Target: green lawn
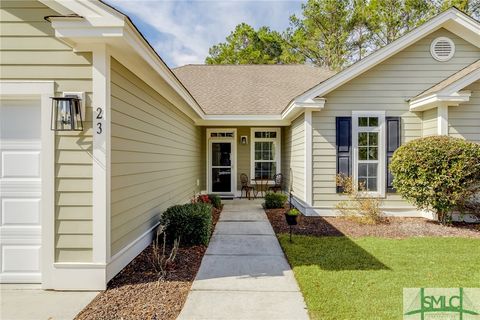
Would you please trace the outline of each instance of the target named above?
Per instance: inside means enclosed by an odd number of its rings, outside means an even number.
[[[456,238],[413,238],[405,239],[365,238],[353,239],[346,237],[326,237],[294,236],[293,243],[289,242],[288,234],[280,234],[279,239],[291,265],[305,299],[312,319],[402,319],[402,291],[404,287],[480,287],[480,239]]]

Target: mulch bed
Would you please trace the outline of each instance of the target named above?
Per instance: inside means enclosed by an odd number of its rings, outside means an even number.
[[[444,226],[435,221],[422,218],[413,218],[391,217],[386,218],[384,223],[374,225],[362,224],[350,219],[343,217],[320,217],[302,216],[298,225],[292,228],[292,234],[319,236],[338,236],[361,237],[368,236],[390,238],[400,238],[430,236],[447,237],[465,237],[480,238],[480,224],[454,223],[449,226]],[[286,223],[284,214],[286,209],[265,209],[266,213],[275,233],[289,233],[289,228]]]
[[[176,319],[180,312],[185,302],[192,283],[199,269],[203,257],[207,248],[206,246],[198,246],[179,248],[175,262],[165,279],[160,281],[149,259],[152,253],[152,246],[150,245],[117,275],[108,284],[107,290],[101,293],[83,310],[76,316],[75,320],[94,320],[103,319],[107,320],[154,319]],[[221,210],[213,209],[212,215],[214,228],[219,218]]]

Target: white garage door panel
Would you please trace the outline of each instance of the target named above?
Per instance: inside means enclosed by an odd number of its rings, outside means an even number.
[[[0,204],[0,282],[7,283],[11,282],[32,283],[41,281],[40,266],[41,262],[41,170],[40,101],[30,100],[21,101],[5,100],[0,100]]]
[[[19,151],[3,151],[2,154],[2,177],[7,178],[19,177],[24,178],[40,178],[40,151],[33,152]]]
[[[40,218],[40,199],[7,199],[3,198],[2,201],[2,206],[1,225],[7,226],[8,225],[39,225],[41,221]]]
[[[12,273],[29,271],[30,272],[37,272],[40,268],[40,245],[36,245],[32,246],[28,245],[20,246],[12,246],[6,245],[2,247],[2,268],[4,272],[14,272]]]

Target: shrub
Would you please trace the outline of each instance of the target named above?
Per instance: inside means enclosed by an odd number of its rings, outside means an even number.
[[[395,188],[404,198],[415,205],[420,210],[433,210],[441,223],[446,224],[451,218],[451,211],[461,204],[464,199],[469,199],[479,190],[480,172],[480,145],[460,139],[444,136],[416,139],[398,148],[393,157],[390,168],[395,178],[393,182]]]
[[[156,235],[152,245],[152,253],[150,257],[149,257],[153,267],[158,274],[160,280],[166,277],[170,267],[174,264],[176,256],[177,255],[180,242],[180,238],[175,239],[169,253],[168,252],[166,242],[167,242],[167,238],[164,225],[160,225],[157,229]],[[160,238],[163,240],[160,243]]]
[[[222,205],[220,196],[219,196],[215,194],[210,194],[208,195],[210,202],[214,208],[218,209],[222,209],[221,208]]]
[[[265,196],[265,200],[264,207],[268,209],[283,208],[287,199],[287,195],[280,193],[267,192]]]
[[[193,202],[207,203],[210,204],[211,202],[209,195],[203,194],[204,195],[199,195],[196,200],[196,201]]]
[[[182,245],[207,245],[209,241],[211,230],[212,220],[211,205],[209,204],[199,202],[182,205],[176,205],[169,208],[164,212],[161,218],[161,224],[166,226],[165,232],[167,235],[169,241],[180,238]]]
[[[380,197],[371,196],[366,193],[365,186],[361,185],[356,189],[354,185],[353,180],[350,176],[345,176],[340,174],[336,176],[336,185],[343,188],[343,194],[348,196],[348,200],[339,201],[336,205],[337,210],[343,215],[358,222],[366,224],[377,224],[383,222],[385,218],[380,208],[381,202]]]
[[[292,216],[296,216],[300,215],[300,211],[298,209],[294,208],[290,209],[286,212],[287,215]]]

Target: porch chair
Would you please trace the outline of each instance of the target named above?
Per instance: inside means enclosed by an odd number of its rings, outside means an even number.
[[[249,180],[247,175],[243,173],[240,176],[241,186],[242,186],[241,190],[241,194],[240,198],[244,197],[243,196],[243,191],[245,191],[245,197],[249,199],[250,201],[251,197],[251,194],[254,188],[249,184]],[[255,195],[254,193],[254,198],[256,198]]]
[[[272,191],[276,193],[278,191],[282,191],[283,177],[284,176],[280,173],[276,173],[273,178],[274,182],[274,185],[269,187],[269,191]]]

